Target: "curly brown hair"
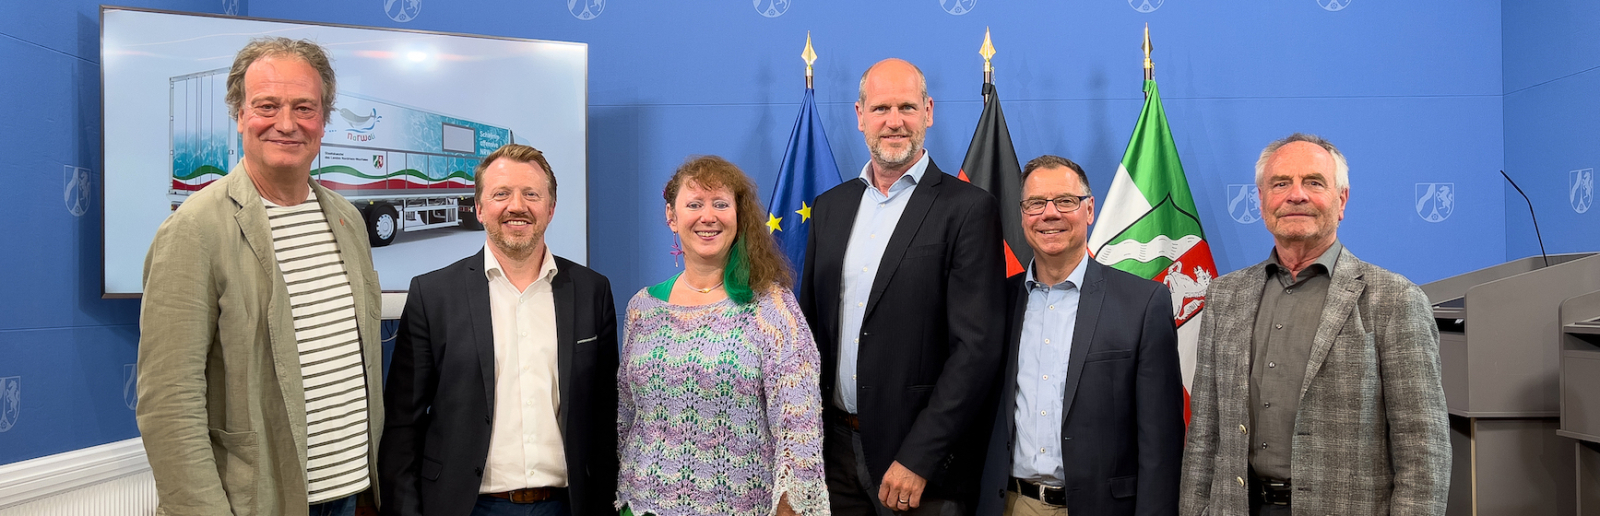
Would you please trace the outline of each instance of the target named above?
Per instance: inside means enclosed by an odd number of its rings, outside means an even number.
[[[734,245],[743,245],[749,265],[749,286],[755,293],[765,292],[774,286],[793,288],[793,276],[785,255],[778,251],[776,242],[766,230],[764,222],[766,213],[757,194],[754,182],[734,164],[719,156],[690,156],[674,173],[665,186],[662,196],[670,209],[681,187],[690,181],[702,188],[711,190],[726,188],[735,195],[737,233]]]

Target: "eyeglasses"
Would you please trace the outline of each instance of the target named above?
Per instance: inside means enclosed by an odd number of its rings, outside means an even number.
[[[1020,206],[1023,213],[1029,215],[1037,215],[1043,213],[1047,204],[1053,203],[1057,211],[1063,214],[1075,212],[1082,206],[1083,200],[1092,198],[1092,195],[1081,196],[1066,195],[1052,199],[1032,198],[1021,201]]]

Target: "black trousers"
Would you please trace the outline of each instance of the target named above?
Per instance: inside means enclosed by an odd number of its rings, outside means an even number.
[[[1264,503],[1261,493],[1261,486],[1252,473],[1248,486],[1250,513],[1251,516],[1292,516],[1292,505],[1277,505]]]
[[[865,459],[859,434],[842,421],[829,417],[825,423],[824,450],[825,470],[830,502],[831,513],[835,516],[959,516],[965,514],[959,504],[951,500],[933,499],[923,495],[918,508],[906,511],[892,511],[883,505],[878,497],[881,478],[871,478]]]

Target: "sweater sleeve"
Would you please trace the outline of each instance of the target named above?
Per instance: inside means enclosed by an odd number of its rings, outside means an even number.
[[[789,505],[798,514],[825,514],[829,505],[823,469],[821,412],[822,406],[819,385],[820,357],[809,328],[792,293],[786,289],[778,288],[763,295],[758,316],[761,336],[771,342],[763,359],[763,386],[767,402],[765,415],[774,441],[774,484],[772,506],[775,514],[780,501],[787,495]]]

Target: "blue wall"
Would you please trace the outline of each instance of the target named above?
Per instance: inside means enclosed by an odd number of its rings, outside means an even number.
[[[1251,184],[1255,156],[1268,141],[1297,130],[1322,134],[1342,147],[1351,162],[1352,195],[1341,238],[1360,256],[1408,275],[1419,284],[1528,254],[1496,169],[1535,168],[1518,160],[1555,159],[1561,153],[1534,147],[1551,139],[1577,140],[1553,128],[1582,124],[1569,100],[1600,86],[1550,80],[1593,68],[1593,39],[1579,29],[1588,19],[1549,10],[1578,9],[1576,0],[1544,0],[1545,8],[1502,7],[1502,1],[1252,0],[1215,2],[1149,0],[1158,9],[1138,12],[1125,0],[1073,2],[959,1],[972,11],[956,16],[941,8],[958,0],[907,1],[792,0],[781,17],[765,17],[748,2],[609,2],[593,19],[578,19],[563,0],[420,3],[421,10],[409,21],[395,21],[384,12],[384,0],[151,1],[141,7],[447,32],[584,42],[590,45],[590,266],[610,276],[620,305],[640,288],[672,274],[671,237],[663,222],[660,186],[687,154],[723,154],[751,174],[769,192],[804,88],[799,56],[808,29],[818,50],[816,94],[837,160],[852,177],[868,157],[852,113],[858,76],[871,63],[891,55],[909,59],[925,69],[936,112],[928,143],[933,159],[955,171],[967,147],[980,110],[981,58],[976,54],[985,28],[992,29],[997,50],[997,82],[1016,145],[1022,158],[1061,153],[1086,165],[1096,194],[1104,197],[1140,107],[1140,35],[1146,22],[1154,35],[1156,67],[1168,115],[1221,271],[1233,271],[1262,259],[1271,246],[1259,222],[1239,223],[1227,212],[1228,185]],[[124,365],[134,362],[138,302],[99,300],[99,195],[92,195],[88,212],[76,218],[65,208],[63,165],[83,167],[97,186],[99,175],[98,14],[97,5],[86,1],[22,4],[19,0],[0,0],[0,69],[9,116],[0,118],[0,167],[16,186],[0,192],[22,221],[5,234],[17,251],[0,256],[12,294],[0,299],[0,378],[21,376],[24,406],[15,427],[0,433],[0,464],[136,436],[131,412],[123,403]],[[1448,218],[1426,222],[1417,212],[1418,184],[1451,183],[1458,192]],[[1544,221],[1547,232],[1577,233],[1588,227],[1575,218]],[[1571,53],[1567,58],[1541,57],[1549,66],[1524,66],[1547,46]],[[1555,176],[1589,165],[1539,164],[1555,186]],[[1569,250],[1600,247],[1592,238],[1566,240]],[[1551,135],[1513,127],[1529,118]]]
[[[1592,30],[1600,21],[1600,3],[1566,0],[1521,0],[1504,4],[1505,167],[1531,200],[1540,223],[1546,249],[1552,253],[1600,250],[1600,209],[1594,208],[1593,169],[1600,168],[1600,127],[1594,115],[1600,111],[1600,34]],[[1507,258],[1539,254],[1539,247],[1524,199],[1510,188],[1505,189]],[[1589,169],[1588,204],[1582,203],[1582,188],[1574,189],[1573,171]]]

